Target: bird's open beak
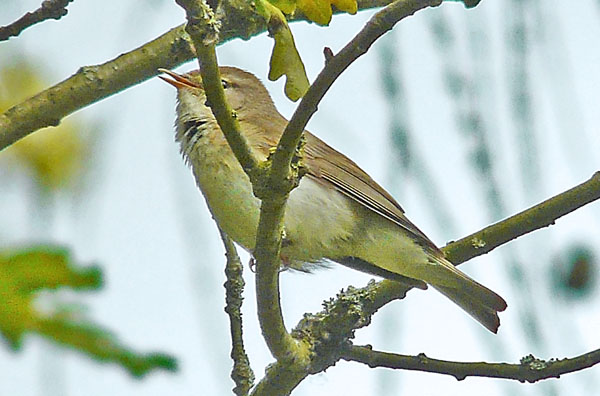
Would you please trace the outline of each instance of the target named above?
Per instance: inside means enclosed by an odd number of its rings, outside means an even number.
[[[160,68],[157,70],[168,75],[173,79],[161,76],[157,76],[177,89],[182,88],[200,88],[200,85],[192,81],[187,77],[166,69]]]

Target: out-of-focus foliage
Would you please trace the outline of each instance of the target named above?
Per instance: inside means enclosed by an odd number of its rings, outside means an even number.
[[[597,260],[592,249],[588,246],[580,244],[570,246],[560,257],[555,258],[553,272],[552,271],[554,289],[565,298],[574,299],[583,298],[589,295],[594,289],[596,284],[597,266]]]
[[[56,248],[43,248],[0,253],[0,331],[14,349],[20,348],[23,334],[28,330],[36,330],[43,317],[35,308],[33,303],[36,292],[42,289],[55,289],[61,286],[68,286],[74,289],[96,289],[101,287],[101,276],[98,268],[79,270],[71,268],[67,252]]]
[[[73,121],[65,120],[58,127],[44,128],[30,135],[16,143],[0,155],[9,156],[13,165],[24,166],[31,171],[38,184],[49,190],[54,190],[70,186],[81,174],[84,167],[86,154],[86,143],[79,132],[80,126]],[[13,105],[42,90],[50,84],[44,82],[42,76],[27,63],[22,61],[0,68],[0,112],[4,111]]]
[[[267,1],[257,1],[257,10],[267,21],[270,35],[274,38],[275,42],[270,61],[270,66],[269,79],[274,81],[280,78],[281,76],[286,75],[285,93],[288,98],[295,101],[302,97],[306,92],[310,84],[307,77],[304,65],[297,50],[292,33],[282,12]]]
[[[41,335],[55,342],[82,352],[97,360],[118,363],[135,376],[139,377],[156,368],[176,370],[176,362],[172,357],[162,354],[141,354],[134,352],[119,344],[115,337],[106,330],[82,318],[80,313],[64,306],[58,306],[42,309],[36,306],[36,296],[40,291],[67,288],[74,290],[96,290],[102,287],[102,276],[99,267],[80,268],[74,265],[66,249],[52,246],[38,246],[19,250],[0,251],[0,333],[14,351],[22,347],[23,336],[29,332]]]

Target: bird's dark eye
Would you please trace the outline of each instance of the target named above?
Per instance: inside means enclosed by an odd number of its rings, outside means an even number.
[[[230,87],[230,83],[227,80],[223,79],[222,78],[221,82],[224,89],[226,89]]]

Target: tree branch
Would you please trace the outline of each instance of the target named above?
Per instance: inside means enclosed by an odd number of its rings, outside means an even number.
[[[272,157],[272,161],[268,170],[268,179],[264,188],[254,185],[256,195],[261,199],[261,212],[254,254],[257,260],[257,297],[262,330],[267,339],[267,333],[278,338],[266,341],[277,359],[290,358],[289,354],[292,350],[287,339],[289,335],[284,328],[279,303],[279,254],[283,229],[283,220],[288,193],[299,183],[299,167],[292,164],[293,158],[300,159],[296,156],[304,127],[317,108],[318,104],[336,78],[354,61],[367,52],[372,44],[399,21],[421,9],[441,4],[441,0],[417,1],[398,0],[384,8],[371,18],[367,24],[346,46],[338,55],[330,58],[317,78],[308,90],[287,126]],[[306,359],[306,351],[299,345],[300,356],[296,354],[295,358]],[[271,326],[279,327],[278,332],[267,328]],[[279,351],[273,349],[278,343],[281,347]],[[312,362],[304,361],[307,366]]]
[[[52,19],[58,20],[68,13],[67,5],[74,0],[45,0],[39,8],[33,12],[28,12],[16,21],[8,25],[0,27],[0,41],[8,40],[11,37],[16,37],[23,31],[29,27],[45,20]]]
[[[393,28],[396,23],[422,9],[440,5],[443,0],[397,0],[387,6],[372,17],[361,31],[335,56],[329,57],[325,65],[301,101],[285,129],[279,142],[277,150],[273,156],[271,180],[281,180],[286,177],[292,158],[301,138],[302,133],[311,117],[318,110],[318,105],[335,80],[357,59],[368,51],[372,44],[385,33]]]
[[[266,368],[265,377],[257,384],[250,394],[252,396],[270,396],[274,395],[281,396],[288,396],[293,390],[307,375],[306,371],[301,369],[296,365],[289,361],[277,361]]]
[[[372,281],[363,288],[350,288],[338,294],[336,298],[324,303],[325,309],[317,314],[306,314],[293,331],[293,336],[310,345],[313,352],[311,365],[306,375],[322,371],[333,365],[341,358],[350,357],[339,351],[345,350],[351,345],[350,341],[354,336],[354,331],[369,324],[372,316],[383,306],[391,301],[403,298],[412,286],[388,280],[377,282]],[[554,212],[555,219],[563,215],[564,210],[557,204],[563,202],[574,211],[572,200],[577,200],[577,196],[600,196],[600,172],[597,172],[590,180],[580,185],[499,223],[494,227],[499,227],[517,220],[523,227],[514,227],[519,230],[530,224],[530,216],[546,218],[551,215],[544,211]],[[552,368],[544,373],[556,373],[576,371],[568,367],[578,367],[585,368],[595,364],[597,360],[586,360],[582,357],[578,357],[575,362],[569,361],[557,366],[554,362]],[[462,243],[467,237],[450,244],[444,249],[449,249],[458,257],[475,257],[470,253],[475,249],[475,253],[483,254],[484,252],[477,250],[470,244]],[[580,199],[578,208],[588,203],[589,199]],[[477,235],[486,229],[472,235]],[[459,261],[453,263],[459,265]],[[587,362],[593,362],[586,366]]]
[[[236,385],[233,391],[235,395],[242,396],[246,396],[254,383],[255,377],[250,365],[249,359],[245,351],[243,339],[243,326],[241,308],[243,300],[243,292],[245,284],[242,274],[243,272],[243,267],[240,260],[233,242],[223,231],[219,229],[222,240],[226,250],[226,255],[227,261],[225,271],[227,280],[224,285],[226,292],[226,305],[225,310],[229,317],[230,325],[230,332],[232,340],[232,346],[231,357],[234,362],[231,377]]]
[[[556,219],[600,198],[600,172],[596,172],[589,180],[575,187],[553,197],[531,208],[521,212],[507,219],[479,231],[456,242],[452,242],[445,246],[442,250],[454,265],[459,265],[467,260],[486,253],[514,239],[540,228],[553,224]],[[364,302],[367,312],[374,312],[386,304],[410,290],[411,286],[388,280],[384,280],[378,283],[383,287],[374,290]],[[478,241],[488,241],[485,247]],[[501,237],[501,230],[509,234]]]
[[[456,265],[469,260],[477,256],[485,254],[499,246],[526,234],[541,228],[553,225],[557,219],[579,208],[600,198],[600,171],[597,172],[587,181],[528,209],[461,239],[455,242],[450,243],[442,249],[450,261]]]
[[[0,150],[40,128],[58,125],[62,118],[88,105],[156,75],[158,67],[172,68],[190,59],[195,55],[182,26],[179,26],[145,45],[98,66],[86,66],[79,69],[74,75],[63,81],[12,107],[0,116]]]
[[[258,198],[263,198],[255,248],[253,254],[257,262],[257,272],[256,277],[258,314],[262,332],[270,351],[277,360],[292,360],[302,365],[306,365],[308,350],[291,337],[285,328],[280,303],[278,274],[280,265],[279,256],[283,217],[283,210],[289,190],[281,193],[267,187],[261,190],[268,192]],[[177,3],[185,9],[188,21],[186,31],[190,34],[197,52],[205,92],[212,111],[228,142],[236,157],[250,178],[256,192],[260,185],[265,185],[262,179],[265,172],[258,174],[259,168],[258,163],[240,130],[239,124],[232,110],[226,102],[216,57],[215,45],[218,41],[219,26],[209,5],[203,0],[176,0]],[[280,211],[276,211],[267,209],[274,201],[281,204]]]
[[[278,273],[284,210],[289,191],[299,183],[298,166],[293,166],[292,161],[298,151],[302,133],[307,122],[317,109],[317,105],[333,82],[354,60],[366,53],[375,40],[393,27],[397,22],[423,8],[441,4],[441,0],[419,1],[398,0],[377,13],[362,30],[337,56],[330,57],[323,70],[315,82],[309,89],[284,132],[276,150],[273,154],[270,166],[265,168],[268,172],[268,178],[264,187],[253,182],[255,194],[261,199],[261,211],[254,254],[257,260],[257,297],[259,316],[263,333],[271,351],[277,360],[277,365],[284,367],[286,373],[296,373],[286,383],[290,386],[279,390],[278,394],[287,394],[307,375],[321,371],[339,359],[335,352],[340,349],[332,346],[331,340],[315,344],[315,341],[323,341],[331,331],[339,330],[339,322],[335,320],[328,321],[329,325],[333,324],[336,328],[318,334],[324,337],[315,337],[311,330],[306,338],[303,331],[296,331],[295,337],[299,342],[296,349],[284,327],[279,300],[279,280]],[[345,328],[349,331],[336,338],[333,344],[343,342],[353,335],[355,320]],[[257,385],[257,389],[268,389],[274,377],[267,376]],[[364,325],[370,321],[371,313],[359,321]],[[312,330],[318,321],[310,321],[307,326]],[[388,284],[384,284],[380,289],[389,289]],[[320,354],[316,351],[330,352]],[[397,297],[398,293],[390,293]],[[278,386],[284,386],[278,381]]]
[[[550,378],[559,378],[561,375],[585,369],[600,363],[600,349],[572,358],[544,360],[537,359],[531,355],[522,358],[520,364],[473,362],[458,362],[441,360],[429,358],[423,354],[412,356],[375,351],[369,346],[352,346],[343,351],[341,359],[363,363],[372,368],[377,367],[411,370],[450,375],[460,381],[470,376],[511,379],[531,383]]]
[[[148,43],[103,64],[83,67],[72,76],[61,82],[14,106],[0,115],[0,151],[20,139],[41,128],[58,125],[62,118],[89,105],[157,75],[157,68],[172,69],[187,61],[193,59],[195,55],[191,41],[184,29],[184,24],[174,28]],[[235,38],[248,39],[267,30],[265,20],[254,12],[250,2],[243,0],[224,1],[217,15],[217,19],[222,23],[219,44]],[[359,10],[384,6],[392,0],[358,0]],[[307,20],[302,15],[298,15],[293,21]]]
[[[236,157],[250,178],[257,170],[259,161],[255,157],[242,133],[234,111],[227,102],[221,80],[215,47],[219,40],[220,28],[221,23],[216,19],[213,11],[205,1],[187,0],[175,0],[186,11],[188,21],[185,29],[190,36],[196,49],[204,89],[211,109],[225,137]]]

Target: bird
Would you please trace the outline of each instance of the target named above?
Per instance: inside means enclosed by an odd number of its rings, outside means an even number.
[[[284,235],[280,254],[282,268],[306,271],[335,262],[360,271],[395,281],[401,281],[423,289],[430,285],[456,304],[491,332],[497,333],[500,323],[498,313],[508,308],[505,300],[455,267],[429,238],[407,218],[401,205],[353,161],[305,129],[303,133],[305,141],[302,164],[307,168],[297,187],[290,192],[284,214]],[[185,161],[191,168],[197,184],[216,223],[229,237],[251,254],[254,249],[260,210],[260,200],[254,196],[251,182],[231,150],[207,101],[199,69],[182,75],[165,69],[158,69],[167,75],[159,77],[177,89],[175,136]],[[278,142],[288,122],[278,111],[268,91],[257,77],[236,67],[222,65],[219,69],[226,99],[238,120],[242,134],[259,160],[266,160]]]

